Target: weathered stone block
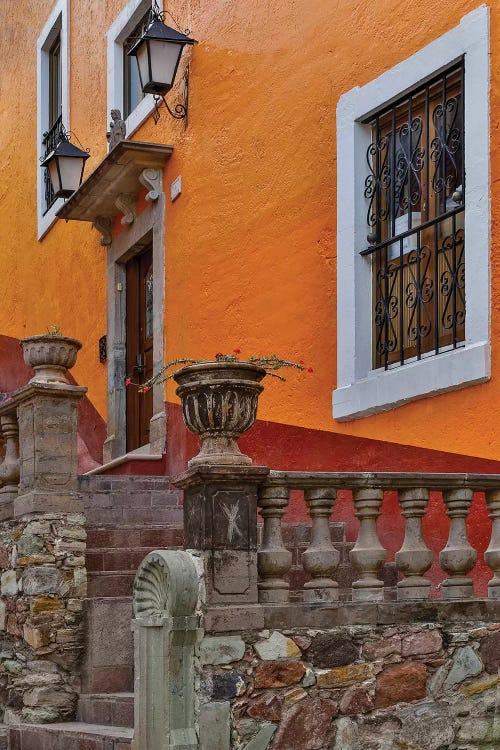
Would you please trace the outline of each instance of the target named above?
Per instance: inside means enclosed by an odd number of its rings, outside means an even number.
[[[442,638],[441,633],[437,630],[431,630],[413,634],[403,639],[402,644],[402,656],[428,655],[433,654],[440,651],[442,647]]]
[[[231,672],[216,673],[212,675],[212,699],[217,701],[230,700],[241,694],[245,688],[245,683],[241,676],[236,672],[230,671]]]
[[[255,719],[263,721],[279,722],[281,720],[283,699],[279,695],[269,694],[262,694],[248,707],[247,711],[248,715]]]
[[[275,660],[283,658],[288,658],[301,655],[301,652],[297,645],[292,639],[285,636],[278,631],[274,631],[270,638],[256,643],[254,647],[259,657],[264,660]]]
[[[203,639],[200,649],[200,655],[201,663],[214,665],[227,664],[241,660],[245,652],[245,645],[240,636],[228,636],[224,637],[207,637]]]
[[[424,664],[418,663],[404,663],[389,667],[381,672],[377,678],[375,700],[375,708],[381,708],[402,702],[410,702],[422,699],[426,694],[426,686],[427,670]]]
[[[312,641],[307,653],[308,660],[312,662],[315,667],[324,668],[338,667],[350,664],[359,658],[359,646],[347,635],[332,633],[319,633]]]
[[[257,689],[264,688],[277,688],[290,686],[299,683],[305,674],[305,666],[300,662],[267,662],[257,666],[255,672],[255,686]]]
[[[347,689],[343,695],[339,705],[340,712],[348,715],[368,713],[373,707],[373,701],[367,689],[360,686],[353,685]]]
[[[335,728],[333,724],[333,720],[337,712],[337,706],[333,701],[319,698],[302,700],[285,712],[274,741],[273,750],[320,750],[328,746],[335,734]]]
[[[484,664],[486,671],[492,674],[496,674],[498,672],[500,665],[500,631],[492,633],[481,639],[479,651],[480,656]]]
[[[2,595],[16,595],[18,592],[18,588],[16,572],[13,570],[6,570],[1,576],[1,581],[0,586]]]
[[[23,638],[32,648],[37,649],[41,648],[49,644],[49,633],[47,628],[39,628],[25,623],[23,626]]]
[[[200,732],[200,750],[215,750],[230,750],[230,737],[231,733],[230,706],[230,702],[214,702],[202,706],[200,712],[199,726]]]
[[[361,682],[371,677],[373,673],[373,665],[368,663],[361,663],[319,672],[317,674],[317,687],[322,688],[342,687],[357,682]]]
[[[480,674],[483,668],[483,664],[471,646],[467,646],[457,649],[454,655],[452,666],[444,682],[443,688],[446,690],[470,677]]]
[[[250,742],[246,745],[245,750],[266,750],[271,745],[269,744],[276,731],[276,726],[272,724],[267,724],[260,730]]]
[[[44,566],[39,567],[30,567],[26,569],[23,575],[23,589],[25,594],[29,596],[44,594],[58,594],[62,581],[62,575],[60,570],[54,567]]]
[[[400,654],[402,646],[400,636],[392,636],[384,639],[374,640],[370,640],[364,643],[363,648],[363,654],[367,659],[372,660],[380,659],[393,654]]]

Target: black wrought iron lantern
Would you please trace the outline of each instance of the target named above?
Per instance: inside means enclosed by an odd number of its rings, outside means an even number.
[[[83,177],[85,162],[89,157],[89,153],[71,143],[66,133],[61,133],[60,138],[55,148],[42,161],[41,166],[48,170],[54,191],[54,198],[65,197],[69,197],[76,190],[80,187]]]
[[[128,52],[130,56],[136,57],[141,87],[144,94],[153,94],[158,103],[162,98],[171,115],[179,119],[185,118],[187,110],[187,103],[175,105],[175,114],[168,106],[164,98],[165,94],[173,87],[183,50],[186,45],[193,45],[198,43],[189,36],[189,29],[185,34],[163,23],[164,15],[155,2],[150,14],[148,23],[143,34]]]

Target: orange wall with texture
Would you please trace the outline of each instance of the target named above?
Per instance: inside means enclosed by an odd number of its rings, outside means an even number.
[[[423,0],[409,12],[402,0],[294,0],[171,0],[169,9],[200,43],[192,50],[188,130],[163,113],[156,127],[150,119],[132,137],[172,144],[175,150],[165,170],[164,187],[168,197],[171,181],[182,174],[183,194],[166,208],[166,357],[207,357],[239,347],[244,355],[273,353],[307,362],[315,373],[291,373],[284,385],[269,378],[260,405],[259,418],[270,421],[498,459],[500,444],[496,427],[500,416],[499,341],[500,309],[499,233],[498,130],[500,119],[500,7],[491,5],[492,339],[492,377],[490,383],[414,402],[398,409],[353,422],[338,424],[332,417],[331,396],[336,380],[336,203],[335,108],[341,93],[371,80],[460,22],[461,17],[479,5],[471,0],[438,3]],[[0,126],[2,159],[0,245],[0,274],[4,279],[0,312],[0,332],[15,337],[42,331],[53,321],[85,343],[74,372],[76,380],[89,386],[89,398],[105,416],[105,367],[98,361],[97,340],[105,331],[105,251],[99,244],[99,236],[87,224],[58,222],[40,243],[36,239],[36,39],[53,5],[42,0],[21,17],[16,0],[3,0],[0,10],[2,29],[2,61]],[[93,153],[86,166],[87,175],[106,153],[106,32],[123,5],[123,0],[71,0],[71,128]],[[173,383],[166,388],[168,401],[176,401]],[[19,54],[7,53],[12,43]]]

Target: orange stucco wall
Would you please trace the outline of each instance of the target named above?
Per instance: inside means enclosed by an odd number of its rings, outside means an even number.
[[[175,151],[164,172],[164,187],[168,194],[171,181],[182,174],[183,195],[166,210],[166,357],[208,357],[240,347],[243,355],[274,353],[305,361],[314,367],[314,374],[291,374],[286,384],[268,381],[260,406],[260,419],[491,458],[500,457],[500,334],[500,183],[496,178],[500,165],[500,6],[491,3],[492,341],[492,377],[489,383],[412,403],[393,411],[350,423],[338,424],[332,418],[331,394],[336,382],[336,202],[335,109],[339,95],[356,85],[361,86],[460,22],[462,16],[479,5],[477,0],[423,0],[411,9],[399,0],[252,0],[173,0],[168,7],[200,42],[193,52],[191,64],[189,129],[163,115],[156,126],[149,120],[133,137],[173,144]],[[0,207],[0,332],[14,337],[43,331],[53,321],[85,343],[73,375],[89,387],[89,397],[103,417],[106,409],[106,369],[99,363],[97,341],[106,329],[105,252],[88,224],[58,222],[39,243],[36,237],[36,40],[54,3],[42,0],[23,10],[16,0],[2,0],[0,7],[0,101]],[[87,174],[106,153],[106,31],[124,4],[123,0],[71,0],[71,128],[91,151]],[[175,401],[174,386],[167,387],[167,400]]]

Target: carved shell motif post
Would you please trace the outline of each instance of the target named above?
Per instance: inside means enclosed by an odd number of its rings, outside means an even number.
[[[133,750],[198,750],[198,741],[195,726],[194,703],[194,648],[200,632],[197,608],[199,593],[199,578],[193,558],[186,551],[158,550],[147,555],[139,567],[134,584],[133,604],[135,617],[133,624],[135,657],[134,728]]]
[[[450,530],[446,547],[439,553],[440,566],[450,575],[442,584],[442,595],[443,599],[472,598],[474,594],[473,582],[466,574],[471,571],[476,562],[477,553],[470,544],[467,537],[466,521],[473,497],[473,490],[468,488],[455,489],[443,491],[443,498],[450,521]]]
[[[374,488],[354,490],[353,495],[355,510],[355,514],[360,521],[360,527],[356,544],[350,552],[350,559],[353,566],[359,574],[359,579],[353,583],[352,597],[353,601],[368,600],[383,600],[384,595],[383,582],[376,575],[386,559],[386,551],[380,543],[376,525],[383,499],[383,490]]]
[[[289,597],[289,582],[287,578],[292,562],[292,554],[284,546],[282,535],[281,520],[286,511],[289,502],[290,490],[286,485],[266,485],[260,490],[258,503],[264,523],[262,544],[257,556],[257,562],[259,577],[258,589],[259,593],[259,603],[280,603],[287,602]]]
[[[335,550],[332,543],[329,522],[336,496],[336,491],[330,488],[322,489],[305,489],[304,495],[312,522],[310,547],[302,554],[303,569],[311,576],[311,580],[304,584],[304,601],[311,602],[332,601],[338,599],[338,583],[333,580],[332,576],[338,566],[340,557],[339,552]]]
[[[489,567],[493,570],[494,574],[493,578],[488,582],[488,593],[490,598],[500,599],[500,490],[493,490],[486,493],[486,501],[492,523],[492,529],[490,542],[488,547],[484,554],[485,561]]]
[[[405,537],[402,547],[396,554],[395,559],[399,571],[403,573],[404,577],[397,585],[397,600],[422,599],[429,598],[431,585],[430,581],[423,574],[431,567],[433,557],[432,553],[425,544],[422,533],[422,520],[429,501],[429,491],[423,487],[399,490],[399,501],[405,521]]]

